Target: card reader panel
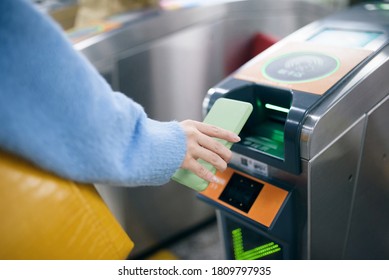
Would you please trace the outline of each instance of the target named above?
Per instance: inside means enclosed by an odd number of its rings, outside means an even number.
[[[216,172],[216,176],[223,182],[219,184],[211,183],[208,188],[200,193],[200,195],[204,196],[222,206],[240,214],[247,218],[252,220],[266,227],[271,227],[287,198],[289,194],[288,190],[283,189],[238,171],[228,168],[223,172]]]

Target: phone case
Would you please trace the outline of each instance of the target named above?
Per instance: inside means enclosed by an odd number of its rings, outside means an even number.
[[[253,107],[251,103],[230,99],[224,98],[218,98],[205,118],[203,122],[217,126],[233,132],[239,134],[250,115],[253,109]],[[180,169],[173,175],[172,179],[182,184],[199,192],[205,190],[210,183],[199,177],[190,171],[185,169]],[[214,173],[216,172],[216,168],[206,161],[199,159],[198,161],[209,170]],[[216,139],[225,146],[230,149],[233,143],[220,139]]]

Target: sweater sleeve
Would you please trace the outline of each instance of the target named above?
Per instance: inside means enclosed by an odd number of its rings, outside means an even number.
[[[140,105],[121,93],[112,91],[110,87],[89,62],[79,53],[75,51],[57,24],[34,8],[27,0],[1,0],[0,6],[0,148],[16,153],[43,168],[66,178],[82,182],[99,183],[130,186],[145,185],[158,185],[166,183],[179,167],[185,155],[186,147],[185,135],[178,122],[159,122],[148,118]]]

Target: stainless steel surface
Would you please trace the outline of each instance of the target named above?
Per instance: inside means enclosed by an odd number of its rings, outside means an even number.
[[[380,102],[368,115],[368,118],[363,146],[361,154],[359,173],[357,179],[356,189],[353,195],[353,201],[348,238],[344,253],[344,259],[389,259],[389,240],[388,236],[389,230],[388,216],[389,212],[389,136],[388,123],[389,99],[388,94],[384,101]]]
[[[357,258],[370,259],[389,259],[389,243],[387,238],[389,228],[384,221],[389,213],[388,201],[389,171],[386,155],[388,150],[389,136],[387,128],[388,108],[388,102],[382,103],[383,99],[388,96],[389,82],[386,77],[389,72],[389,48],[388,46],[360,71],[309,115],[304,125],[301,138],[302,156],[309,160],[308,183],[308,258],[343,259],[353,259]]]
[[[309,114],[302,128],[300,145],[301,149],[301,157],[305,159],[311,159],[316,155],[342,133],[357,119],[363,114],[368,112],[372,108],[387,95],[388,83],[386,77],[389,72],[389,46],[386,46],[381,52],[342,86],[325,99],[323,103]]]
[[[386,77],[389,72],[388,46],[382,52],[357,73],[344,85],[308,116],[303,128],[301,139],[301,156],[309,160],[308,183],[308,228],[309,258],[341,259],[346,258],[387,258],[389,250],[387,236],[389,229],[383,219],[389,213],[388,202],[388,177],[389,171],[388,166],[384,159],[387,152],[389,137],[385,123],[389,111],[381,108],[374,118],[372,116],[366,117],[367,113],[381,101],[388,93],[389,83]],[[378,243],[373,246],[370,242],[370,238]],[[351,214],[351,204],[353,196],[355,197]],[[370,129],[365,133],[366,122]],[[374,149],[376,160],[372,161]],[[350,216],[353,218],[349,225]],[[375,124],[371,124],[373,118]]]
[[[313,259],[342,259],[346,238],[352,199],[352,195],[354,191],[358,168],[358,160],[362,145],[366,117],[361,117],[330,145],[324,149],[309,162],[308,171],[308,238],[309,250],[308,255]]]
[[[282,0],[277,2],[266,0],[240,0],[221,2],[215,5],[211,5],[175,11],[152,11],[145,13],[145,18],[142,20],[137,20],[132,23],[125,26],[118,31],[110,32],[87,39],[73,45],[76,49],[82,51],[93,64],[106,60],[107,58],[114,57],[123,52],[129,52],[138,48],[140,49],[156,40],[197,25],[209,25],[223,21],[229,21],[234,23],[234,27],[244,32],[243,34],[232,31],[236,37],[232,38],[228,41],[237,44],[241,44],[239,38],[246,40],[252,39],[244,36],[250,35],[254,32],[262,31],[280,38],[282,38],[301,27],[330,13],[332,9],[322,6],[313,4],[305,1],[293,0]],[[232,51],[230,45],[223,45]]]
[[[362,113],[359,119],[329,145],[321,151],[309,162],[308,179],[308,257],[314,259],[389,259],[389,243],[388,239],[389,227],[386,221],[389,213],[389,165],[387,158],[389,147],[389,133],[387,127],[387,121],[389,109],[389,103],[388,90],[386,90],[386,98],[382,101],[378,102],[370,112]],[[388,81],[382,81],[383,76],[379,76],[382,83],[389,89]],[[375,91],[364,92],[367,96],[374,95]],[[354,107],[354,111],[360,110],[361,106]]]
[[[281,38],[312,21],[322,17],[330,12],[327,8],[302,1],[285,1],[252,0],[248,1],[229,1],[224,3],[169,12],[153,11],[147,14],[145,18],[126,25],[121,29],[97,36],[75,44],[75,48],[82,52],[108,81],[114,89],[123,92],[144,106],[146,113],[151,117],[160,121],[191,119],[202,120],[202,101],[208,89],[242,64],[249,58],[247,54],[254,35],[259,32]],[[213,216],[214,210],[196,198],[196,193],[173,182],[160,187],[118,188],[97,187],[120,222],[136,243],[132,257],[136,257],[159,244]]]

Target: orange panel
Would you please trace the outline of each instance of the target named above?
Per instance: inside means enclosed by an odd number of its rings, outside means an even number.
[[[251,208],[249,212],[249,217],[255,220],[268,227],[272,224],[273,221],[280,209],[288,194],[288,192],[280,188],[267,184],[266,184],[261,191],[256,201]]]
[[[203,191],[200,193],[212,199],[217,201],[222,192],[233,174],[233,170],[229,168],[227,168],[223,173],[218,171],[215,173],[216,177],[223,183],[218,184],[214,183],[210,183],[208,187]]]
[[[216,175],[220,180],[221,184],[211,183],[201,194],[228,208],[265,226],[270,227],[283,204],[288,194],[288,191],[262,181],[258,179],[230,168],[228,168],[223,172],[217,172]],[[240,210],[219,199],[220,195],[224,190],[230,179],[234,173],[239,174],[254,181],[261,183],[263,187],[248,213]]]
[[[372,53],[370,50],[356,49],[325,46],[310,42],[290,42],[282,44],[277,44],[275,48],[271,48],[267,50],[261,55],[258,56],[240,69],[234,76],[235,78],[254,82],[260,84],[267,84],[273,86],[286,88],[322,95],[362,61]],[[324,77],[308,81],[296,82],[287,82],[275,81],[265,77],[262,70],[271,61],[285,55],[299,52],[312,52],[325,54],[335,58],[339,61],[339,68],[331,74]]]

